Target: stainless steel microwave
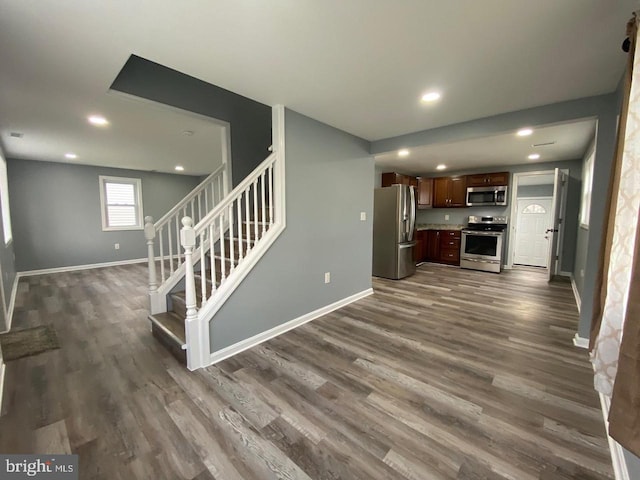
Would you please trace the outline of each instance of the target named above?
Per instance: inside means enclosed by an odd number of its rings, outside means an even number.
[[[508,186],[495,186],[493,187],[467,187],[466,200],[466,206],[507,206],[507,196]]]

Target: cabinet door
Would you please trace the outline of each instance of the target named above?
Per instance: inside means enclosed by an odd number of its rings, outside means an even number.
[[[501,172],[495,173],[487,174],[487,186],[507,186],[509,183],[509,178],[510,176],[509,172]]]
[[[441,177],[439,178],[435,178],[434,180],[433,207],[449,207],[449,189],[450,179],[447,177]]]
[[[417,194],[418,200],[418,208],[428,208],[432,206],[433,180],[432,178],[418,178],[418,190]]]
[[[478,174],[474,175],[468,175],[467,178],[467,186],[473,187],[476,186],[486,186],[487,184],[487,175],[483,174]]]
[[[465,177],[451,177],[450,180],[450,191],[449,202],[448,206],[453,207],[462,207],[466,206],[466,184]]]
[[[427,233],[426,258],[427,261],[436,262],[440,262],[440,231],[436,230],[428,230]]]
[[[382,173],[381,180],[381,185],[382,187],[386,187],[390,186],[394,184],[402,183],[401,179],[401,175],[394,172],[389,172],[385,173]]]
[[[426,230],[416,231],[416,239],[417,243],[414,249],[414,260],[417,262],[421,262],[425,261],[427,242],[428,244],[428,236]]]

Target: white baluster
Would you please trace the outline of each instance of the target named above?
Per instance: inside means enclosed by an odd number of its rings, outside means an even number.
[[[148,255],[149,295],[154,294],[158,287],[157,280],[156,267],[154,249],[154,240],[156,233],[152,217],[148,215],[145,219],[144,233],[147,245]]]
[[[169,220],[167,231],[168,233],[169,260],[169,277],[173,273],[174,269],[173,264],[174,257],[173,256],[173,245],[171,227],[171,220]],[[179,235],[178,227],[177,222],[177,217],[176,220],[176,242],[178,241]],[[180,250],[177,244],[176,246],[177,250]]]
[[[241,222],[242,218],[241,213],[242,213],[241,200],[241,196],[236,200],[237,210],[237,225],[238,243],[239,261],[243,260],[243,255],[244,253],[242,241],[243,241],[242,226]]]
[[[231,261],[230,274],[234,270],[235,266],[234,243],[233,226],[234,222],[233,213],[233,204],[230,204],[229,209],[228,232],[229,230],[229,253]]]
[[[196,242],[196,236],[193,227],[193,223],[192,219],[185,216],[182,220],[183,227],[181,231],[181,244],[184,249],[185,263],[185,299],[187,312],[187,321],[197,319],[196,297],[194,271],[192,258],[193,252]]]
[[[261,209],[262,219],[261,217],[262,225],[262,236],[264,236],[266,229],[266,216],[265,193],[265,171],[261,175],[260,179],[261,201]]]
[[[274,203],[273,194],[273,164],[271,164],[268,169],[268,191],[269,225],[272,226],[273,224],[273,201]]]
[[[199,193],[196,198],[197,198],[198,214],[198,220],[199,222],[202,218],[202,202],[201,193]]]
[[[258,210],[258,203],[257,182],[257,178],[252,185],[253,187],[253,211],[254,219],[253,217],[254,228],[254,232],[256,243],[259,239]]]
[[[205,237],[204,230],[200,235],[201,257],[200,264],[201,292],[202,296],[201,305],[207,300],[206,283],[207,279],[206,268],[206,256],[204,253]]]
[[[211,279],[212,284],[211,291],[211,295],[212,297],[216,289],[216,266],[214,254],[214,227],[215,223],[212,223],[208,228],[209,240],[210,244],[209,247],[209,251],[211,262],[210,261]]]
[[[248,240],[247,247],[247,253],[252,247],[250,236],[251,232],[251,227],[252,227],[250,218],[249,197],[250,187],[247,187],[244,193],[245,197],[245,217],[244,224],[245,234]]]
[[[161,282],[164,282],[166,278],[165,273],[165,265],[164,252],[163,239],[164,227],[160,227],[158,232],[159,242],[160,263],[161,269]]]
[[[219,233],[220,253],[221,275],[221,284],[226,278],[226,271],[225,252],[224,237],[223,239],[224,233],[224,213],[221,213],[219,217]]]

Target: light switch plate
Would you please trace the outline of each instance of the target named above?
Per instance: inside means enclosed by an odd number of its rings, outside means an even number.
[[[360,212],[360,220],[362,221],[366,221],[366,212]]]

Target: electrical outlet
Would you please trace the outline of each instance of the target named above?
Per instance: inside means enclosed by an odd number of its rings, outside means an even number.
[[[119,250],[120,249],[120,245],[119,243],[115,243],[114,246],[115,250]]]
[[[444,217],[445,221],[448,221],[450,218],[449,214],[445,214]]]
[[[324,278],[325,284],[326,284],[330,283],[331,279],[330,278],[330,272],[326,272]]]
[[[366,221],[366,212],[360,212],[360,220],[362,221]]]

